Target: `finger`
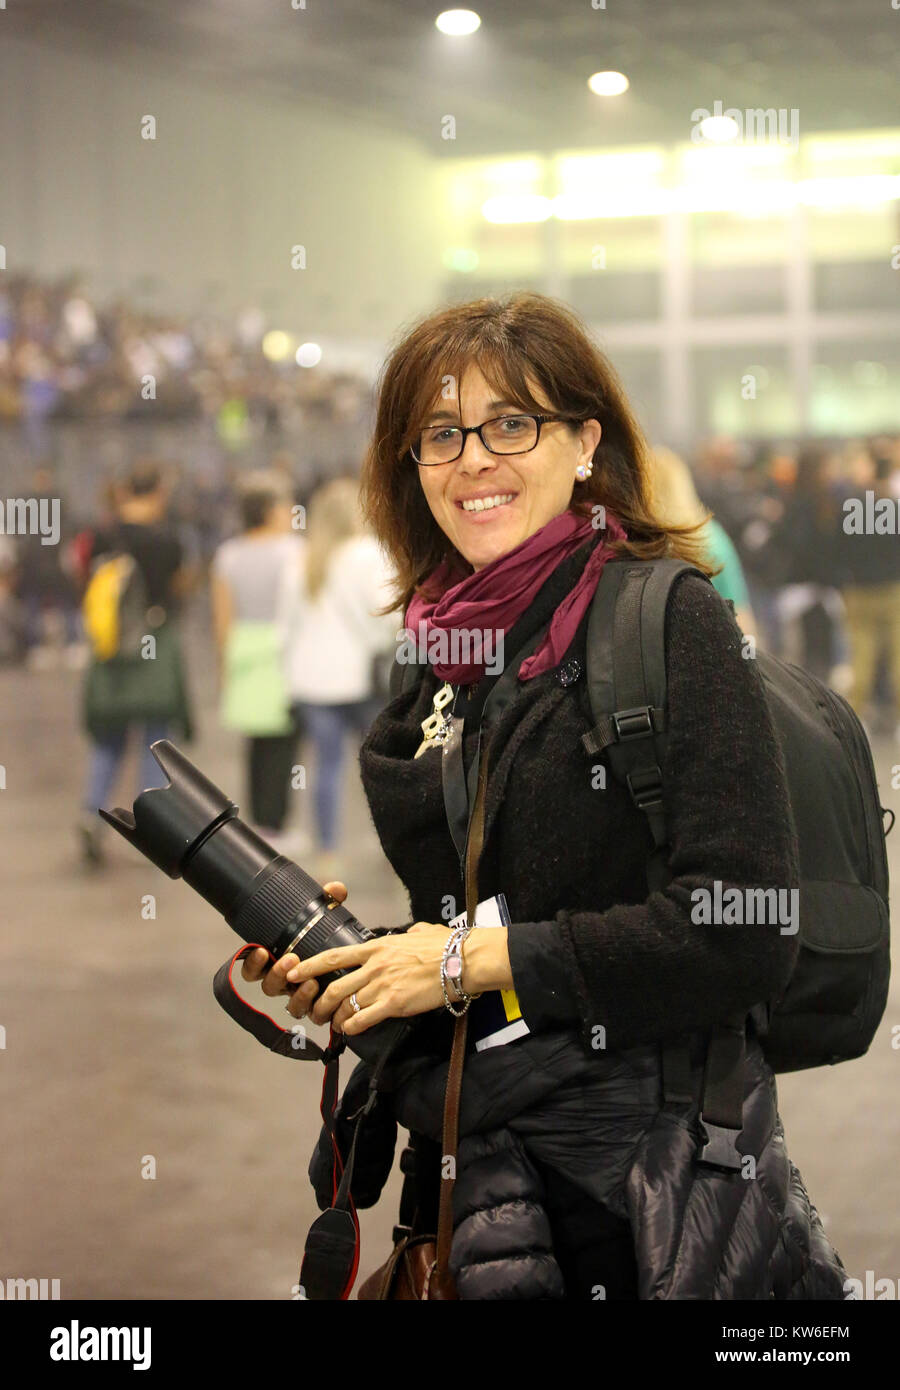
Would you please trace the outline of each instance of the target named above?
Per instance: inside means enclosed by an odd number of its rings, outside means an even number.
[[[354,1009],[349,996],[343,1000],[332,1016],[331,1023],[338,1031],[344,1031],[344,1026],[348,1020],[352,1018],[365,1007],[375,1003],[377,996],[377,985],[370,983],[353,991],[357,1003],[361,1006],[359,1010]]]
[[[310,981],[296,988],[287,1006],[287,1010],[296,1018],[302,1018],[309,1013],[310,1007],[318,992],[318,984],[314,981]]]
[[[317,1023],[323,1023],[331,1017],[344,999],[348,999],[351,993],[357,992],[357,996],[370,979],[370,971],[360,969],[349,973],[332,982],[316,1002],[314,1007],[310,1012],[311,1019]]]
[[[387,1018],[394,1016],[387,1005],[376,1000],[369,1006],[363,1008],[344,1024],[343,1029],[344,1033],[349,1036],[354,1036],[365,1031]]]
[[[241,966],[241,974],[243,979],[247,981],[255,981],[261,978],[268,966],[270,959],[269,953],[263,948],[258,947],[243,959]]]
[[[331,1024],[334,1029],[339,1032],[343,1032],[345,1024],[349,1018],[353,1016],[354,1011],[348,1000],[344,1000],[331,1018]]]
[[[348,895],[348,890],[346,886],[342,881],[334,880],[322,885],[323,889],[333,897],[337,902],[342,903]]]
[[[362,964],[383,945],[379,941],[372,942],[361,942],[344,947],[332,948],[299,962],[294,958],[295,964],[288,974],[289,981],[294,983],[337,970],[345,970]]]
[[[291,952],[275,961],[263,979],[262,984],[263,993],[270,997],[290,992],[285,978],[287,974],[298,962],[298,957]]]

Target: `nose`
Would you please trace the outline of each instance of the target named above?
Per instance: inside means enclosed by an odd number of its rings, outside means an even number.
[[[479,435],[474,432],[465,438],[463,450],[457,461],[458,468],[463,472],[482,471],[487,467],[494,467],[496,462],[495,457],[484,445]]]

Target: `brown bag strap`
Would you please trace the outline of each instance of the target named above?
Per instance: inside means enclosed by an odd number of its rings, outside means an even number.
[[[459,1110],[468,1021],[467,1012],[456,1020],[446,1087],[442,1139],[442,1166],[451,1158],[447,1176],[442,1171],[440,1194],[435,1267],[431,1282],[445,1290],[450,1283],[449,1260],[453,1229],[452,1204],[457,1155]],[[466,851],[466,901],[467,923],[474,923],[478,892],[477,872],[484,832],[484,804],[488,762],[487,747],[481,749],[476,793]]]

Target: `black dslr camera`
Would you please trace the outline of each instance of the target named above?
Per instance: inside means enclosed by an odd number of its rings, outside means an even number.
[[[169,741],[162,739],[150,746],[154,757],[169,780],[167,787],[146,789],[135,799],[132,812],[117,807],[112,813],[101,809],[99,815],[172,879],[182,878],[217,910],[243,941],[266,947],[276,959],[290,952],[305,960],[325,950],[372,940],[375,936],[294,862],[279,854],[239,819],[238,808]],[[396,1045],[408,1027],[397,1020],[386,1020],[356,1037],[347,1037],[347,1044],[365,1060],[374,1060]],[[318,977],[320,996],[327,985],[347,971],[337,971]]]

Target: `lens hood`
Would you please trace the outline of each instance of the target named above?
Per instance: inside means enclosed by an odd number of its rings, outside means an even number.
[[[168,740],[162,739],[151,745],[151,752],[168,779],[168,786],[143,790],[134,801],[133,812],[117,807],[111,813],[101,809],[98,813],[141,853],[174,880],[181,877],[187,862],[205,840],[227,820],[238,815],[238,807],[207,778]]]

